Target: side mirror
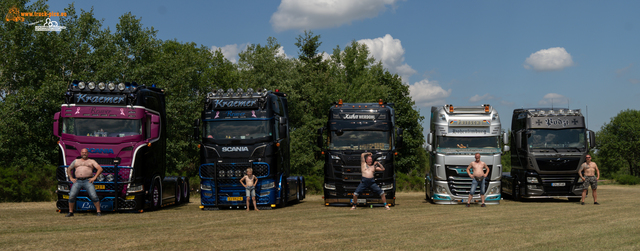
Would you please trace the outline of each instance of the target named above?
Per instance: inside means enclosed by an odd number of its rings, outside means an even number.
[[[433,133],[429,133],[427,136],[427,143],[429,144],[431,144],[435,143],[433,141]]]
[[[200,119],[195,119],[193,129],[193,138],[196,140],[198,140],[200,136],[200,132],[199,128],[200,124]]]
[[[404,144],[403,140],[403,136],[399,136],[397,139],[396,146],[398,148],[402,148]]]
[[[288,138],[287,130],[288,124],[287,126],[287,121],[286,117],[279,117],[279,121],[278,119],[279,125],[278,127],[280,138]]]
[[[195,127],[199,127],[200,125],[200,119],[195,119],[194,121],[194,125]]]
[[[404,129],[402,128],[398,128],[397,131],[397,135],[399,135],[399,136],[403,134]]]
[[[508,143],[509,145],[509,137],[508,133],[504,132],[506,133],[503,133],[503,144],[507,145]]]
[[[426,147],[427,152],[429,152],[433,151],[433,149],[432,145],[428,144]]]
[[[160,118],[159,116],[155,114],[151,114],[151,119],[150,134],[150,138],[153,139],[158,138],[160,134]]]
[[[317,130],[317,137],[316,142],[317,146],[321,149],[323,148],[323,134],[324,128],[320,128],[318,129]]]
[[[54,136],[59,137],[60,135],[59,118],[60,120],[60,112],[56,112],[54,116],[53,131]]]
[[[522,147],[522,135],[520,131],[516,132],[515,133],[516,147]]]
[[[506,145],[504,145],[503,148],[503,152],[507,152],[510,151],[510,146]]]
[[[595,133],[593,131],[589,130],[588,133],[589,131],[589,142],[590,148],[594,148],[595,146]]]

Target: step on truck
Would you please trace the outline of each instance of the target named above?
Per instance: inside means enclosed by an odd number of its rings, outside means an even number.
[[[426,199],[436,204],[459,204],[468,202],[472,181],[466,170],[470,163],[475,161],[475,154],[479,152],[482,161],[490,168],[485,184],[486,191],[485,198],[485,204],[499,204],[501,199],[501,175],[502,171],[501,156],[504,151],[509,151],[509,146],[500,147],[508,142],[507,134],[501,132],[501,123],[497,110],[487,104],[480,106],[466,106],[456,107],[449,105],[431,107],[430,132],[427,137],[426,149],[429,154],[431,166],[425,177],[425,191]],[[480,183],[472,197],[475,202],[480,202]]]
[[[503,184],[502,193],[509,195],[515,200],[526,199],[561,198],[566,198],[571,201],[580,201],[582,192],[582,181],[579,177],[578,172],[581,164],[585,162],[585,158],[590,148],[595,146],[595,133],[586,128],[584,117],[579,109],[528,108],[514,110],[512,120],[511,163],[512,167],[511,171],[503,174]]]
[[[245,91],[239,87],[237,90],[229,89],[225,92],[222,88],[208,93],[204,101],[204,109],[201,114],[201,119],[196,119],[194,126],[195,137],[200,141],[199,150],[200,160],[199,175],[201,179],[201,209],[206,210],[229,209],[246,209],[246,198],[245,189],[239,181],[246,173],[247,168],[252,168],[254,174],[260,181],[255,185],[256,201],[259,209],[270,209],[276,207],[284,207],[290,202],[299,202],[305,198],[305,179],[301,176],[290,176],[290,152],[289,119],[287,95],[277,90],[275,92],[260,88],[255,91],[251,88]]]
[[[384,192],[388,205],[395,205],[396,181],[394,164],[397,151],[402,144],[401,129],[396,129],[395,112],[391,103],[386,103],[381,100],[377,103],[344,103],[341,99],[330,107],[326,127],[318,129],[317,144],[320,149],[325,161],[324,170],[324,198],[325,206],[349,206],[353,201],[353,194],[360,183],[362,177],[361,172],[361,154],[365,152],[373,152],[373,159],[385,167],[385,171],[376,171],[374,177],[377,184]],[[384,206],[380,196],[367,188],[358,197],[356,203],[361,206],[373,205],[378,206]],[[325,130],[327,137],[323,137]]]
[[[69,190],[73,185],[67,173],[68,166],[79,156],[82,149],[86,148],[89,153],[89,158],[94,159],[103,169],[103,173],[99,175],[94,183],[102,211],[129,211],[142,212],[147,209],[154,210],[166,206],[187,203],[189,199],[189,182],[186,177],[166,176],[166,107],[164,90],[151,86],[139,85],[135,83],[86,82],[74,80],[69,86],[65,96],[65,103],[61,105],[61,111],[54,115],[53,134],[59,138],[58,144],[60,149],[59,163],[56,174],[58,182],[57,197],[57,207],[59,212],[68,211]],[[97,210],[84,189],[79,194],[73,212]]]

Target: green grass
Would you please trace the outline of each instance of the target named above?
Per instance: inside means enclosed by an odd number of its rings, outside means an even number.
[[[503,200],[501,204],[482,208],[477,205],[467,208],[461,205],[435,205],[425,202],[423,193],[398,193],[397,205],[390,210],[362,208],[351,212],[347,207],[324,207],[321,196],[308,196],[304,202],[280,209],[257,212],[240,210],[201,211],[196,198],[190,204],[141,214],[108,214],[98,218],[92,213],[77,213],[73,218],[65,218],[63,214],[55,213],[55,202],[33,203],[0,203],[0,249],[9,250],[42,249],[50,250],[105,249],[141,249],[145,250],[178,249],[228,250],[233,249],[292,249],[297,250],[318,249],[323,250],[342,249],[371,250],[390,249],[415,250],[419,249],[488,250],[590,250],[612,249],[640,250],[640,199],[640,186],[599,186],[598,194],[601,205],[595,206],[590,196],[584,206],[564,200],[518,202]]]

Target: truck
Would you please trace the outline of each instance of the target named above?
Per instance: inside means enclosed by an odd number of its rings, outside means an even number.
[[[511,172],[503,173],[503,182],[502,193],[509,195],[515,200],[528,199],[555,198],[565,198],[571,201],[580,201],[582,192],[582,181],[579,177],[580,164],[585,162],[585,158],[590,148],[595,147],[595,133],[586,128],[584,117],[579,109],[538,108],[514,109],[512,119],[511,130]]]
[[[69,85],[64,97],[65,103],[61,105],[61,111],[54,114],[53,133],[59,139],[58,144],[60,150],[58,167],[56,172],[57,182],[57,207],[59,212],[68,211],[69,190],[73,185],[67,172],[68,165],[79,157],[82,149],[87,148],[90,157],[104,169],[94,183],[102,211],[119,211],[142,212],[146,210],[155,210],[165,206],[189,203],[189,179],[181,176],[166,176],[167,167],[166,160],[166,107],[164,90],[154,86],[137,85],[137,83],[89,82],[74,80]],[[80,191],[73,212],[96,210],[85,190]]]
[[[502,167],[501,158],[503,151],[509,150],[507,133],[502,133],[500,118],[497,110],[488,104],[477,106],[455,106],[450,104],[442,106],[431,106],[430,131],[427,137],[426,150],[429,154],[430,167],[425,177],[425,192],[426,200],[436,204],[455,204],[468,203],[472,181],[467,172],[467,168],[471,162],[475,161],[475,154],[479,153],[483,162],[490,168],[486,181],[485,204],[499,204],[501,199],[501,179]],[[475,202],[480,201],[480,188],[478,188],[472,198]]]
[[[255,187],[257,205],[259,209],[269,209],[277,207],[284,207],[290,202],[299,202],[305,198],[305,181],[303,176],[291,176],[290,160],[289,113],[287,95],[277,89],[273,92],[263,88],[249,88],[245,91],[241,88],[234,89],[230,88],[226,92],[222,89],[214,90],[208,93],[204,101],[204,109],[201,113],[201,118],[194,121],[194,135],[199,141],[200,164],[199,168],[201,199],[201,209],[206,210],[231,209],[246,209],[245,189],[239,181],[246,173],[247,168],[252,168],[254,174],[259,180]]]
[[[386,202],[391,206],[395,205],[396,179],[394,166],[397,152],[402,145],[402,129],[397,128],[395,111],[392,103],[386,103],[380,99],[378,103],[344,103],[341,99],[330,106],[326,127],[317,129],[317,144],[324,159],[324,184],[323,189],[325,206],[347,206],[354,203],[360,206],[384,206],[380,195],[374,193],[368,188],[358,196],[357,201],[353,202],[353,195],[361,180],[361,154],[365,152],[371,152],[373,159],[383,165],[386,170],[375,172],[374,177],[377,184],[385,194]],[[327,137],[323,137],[326,130]]]

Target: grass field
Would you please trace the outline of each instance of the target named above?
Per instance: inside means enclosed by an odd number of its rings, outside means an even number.
[[[0,250],[73,250],[132,249],[155,250],[173,249],[194,250],[266,249],[321,250],[347,249],[354,250],[415,250],[419,249],[488,250],[598,250],[608,249],[640,250],[640,186],[607,185],[598,187],[600,206],[594,205],[590,196],[584,206],[563,200],[516,202],[505,199],[501,204],[482,208],[477,205],[467,208],[461,205],[434,205],[424,202],[424,193],[399,193],[396,206],[390,210],[362,208],[351,212],[347,207],[324,207],[321,196],[308,196],[304,202],[281,209],[256,212],[240,210],[200,211],[198,199],[192,199],[191,204],[140,214],[108,214],[97,218],[94,213],[77,213],[73,218],[65,218],[63,214],[55,213],[55,202],[33,203],[0,203]]]

